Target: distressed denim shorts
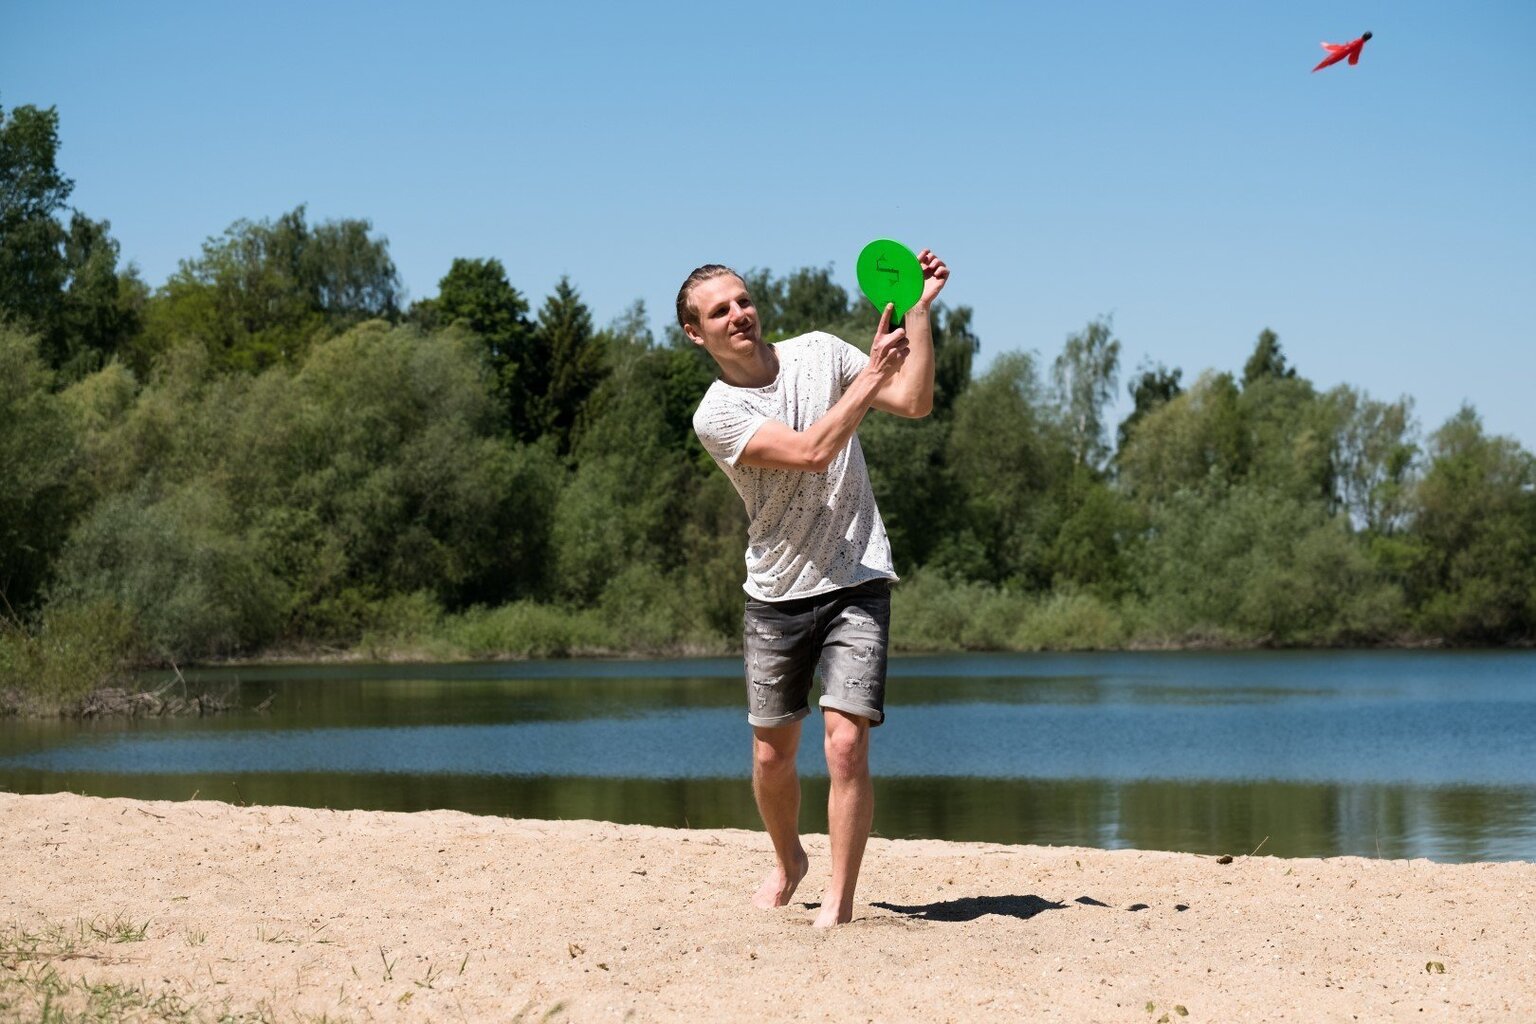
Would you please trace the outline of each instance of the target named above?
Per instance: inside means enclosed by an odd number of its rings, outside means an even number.
[[[744,617],[744,666],[749,706],[748,721],[755,727],[776,727],[790,724],[807,717],[813,676],[820,674],[822,689],[819,705],[869,719],[872,726],[883,722],[890,609],[890,581],[879,579],[820,595],[778,602],[764,602],[748,597]]]

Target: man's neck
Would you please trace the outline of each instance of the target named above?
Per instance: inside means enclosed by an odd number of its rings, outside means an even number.
[[[775,347],[761,341],[753,348],[752,353],[738,362],[719,362],[722,381],[730,386],[744,388],[761,388],[773,383],[777,378],[779,371],[779,360]]]

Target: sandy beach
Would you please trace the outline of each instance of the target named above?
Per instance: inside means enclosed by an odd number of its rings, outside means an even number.
[[[0,1020],[38,1020],[43,1002],[77,1013],[107,999],[128,1020],[676,1021],[721,1020],[938,1021],[1536,1021],[1536,863],[1447,865],[1418,860],[1217,858],[1168,853],[872,839],[866,858],[854,922],[824,934],[808,926],[825,877],[825,837],[810,837],[811,872],[790,908],[757,912],[747,902],[768,862],[766,836],[750,831],[682,831],[594,822],[521,821],[437,811],[412,814],[0,794]]]

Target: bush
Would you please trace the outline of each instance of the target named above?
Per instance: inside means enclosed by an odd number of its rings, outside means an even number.
[[[920,571],[893,588],[892,647],[912,651],[978,650],[1097,650],[1121,648],[1131,634],[1122,612],[1095,595],[1067,590],[1043,595],[1018,594],[984,584],[952,580],[931,571]]]
[[[104,500],[72,536],[62,558],[56,598],[75,603],[111,602],[122,609],[133,624],[136,641],[147,656],[175,661],[230,654],[269,642],[277,635],[285,596],[283,584],[265,566],[259,546],[236,531],[228,503],[205,484],[190,484],[158,501],[145,489]]]
[[[377,659],[389,657],[404,648],[426,651],[431,654],[447,656],[439,636],[444,618],[442,606],[431,592],[417,591],[412,593],[391,595],[362,607],[360,619],[365,623],[358,644],[368,657]]]
[[[704,574],[684,572],[660,573],[646,566],[632,566],[611,579],[597,605],[613,632],[613,641],[620,650],[652,654],[681,653],[696,654],[740,650],[740,599],[733,603],[732,629],[728,634],[717,627],[718,617],[708,605],[713,589]]]
[[[915,651],[1006,650],[1025,613],[1026,601],[991,585],[961,580],[952,580],[938,573],[918,571],[895,586],[892,592],[892,646],[899,650]]]
[[[1011,647],[1026,650],[1098,650],[1117,649],[1124,646],[1129,635],[1125,619],[1119,611],[1091,594],[1064,592],[1050,595],[1031,603],[1024,618],[1013,634]]]
[[[49,607],[34,630],[11,619],[0,617],[0,712],[60,713],[94,690],[114,682],[127,664],[132,647],[132,631],[129,618],[114,602],[104,600],[77,604],[56,604]]]
[[[574,610],[527,601],[521,601],[493,609],[471,609],[444,622],[443,639],[462,656],[484,659],[509,656],[537,658],[609,653],[617,649],[613,634],[600,613],[594,610]]]

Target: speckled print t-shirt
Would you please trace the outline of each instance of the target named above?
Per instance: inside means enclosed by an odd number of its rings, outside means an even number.
[[[754,433],[768,420],[777,420],[799,431],[810,427],[830,410],[869,359],[857,348],[827,333],[814,332],[776,344],[780,372],[773,384],[760,388],[740,388],[715,380],[694,414],[694,427],[703,444],[743,498],[749,518],[745,592],[762,601],[781,601],[824,593],[881,578],[896,580],[886,532],[874,499],[862,450],[856,433],[823,473],[753,467],[737,463]]]

